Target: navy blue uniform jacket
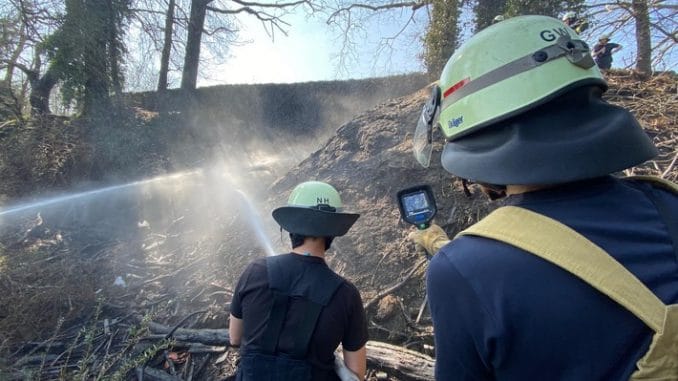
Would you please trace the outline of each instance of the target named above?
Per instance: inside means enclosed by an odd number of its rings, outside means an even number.
[[[647,350],[653,332],[628,311],[575,276],[542,259],[509,245],[481,237],[463,236],[446,245],[432,259],[427,275],[427,287],[435,331],[436,379],[441,381],[460,380],[588,380],[627,380],[635,368],[636,362]],[[523,207],[555,219],[574,229],[605,250],[637,277],[666,304],[678,303],[678,261],[664,220],[645,193],[616,178],[607,177],[582,183],[508,197],[507,203]],[[667,191],[659,191],[659,195],[668,203],[671,214],[678,214],[678,197]]]

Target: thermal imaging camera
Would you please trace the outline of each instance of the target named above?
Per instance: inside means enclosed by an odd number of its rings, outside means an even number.
[[[400,213],[404,221],[414,225],[419,229],[425,229],[429,227],[431,221],[437,212],[436,204],[432,190],[429,185],[418,185],[401,190],[397,193],[397,197]]]

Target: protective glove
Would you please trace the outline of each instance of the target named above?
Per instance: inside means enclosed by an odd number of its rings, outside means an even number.
[[[423,230],[415,230],[408,235],[408,238],[413,241],[418,248],[423,248],[429,255],[433,255],[439,251],[443,246],[447,244],[450,240],[447,235],[441,227],[435,224],[430,224],[432,225]]]

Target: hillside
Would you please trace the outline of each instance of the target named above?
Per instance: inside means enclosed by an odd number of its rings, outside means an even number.
[[[0,176],[5,180],[0,185],[0,199],[42,195],[55,190],[71,190],[85,183],[109,184],[130,181],[210,165],[217,161],[233,163],[242,169],[279,176],[320,146],[343,124],[351,120],[353,116],[390,98],[406,95],[428,84],[424,75],[417,74],[359,80],[314,82],[291,84],[229,85],[202,88],[189,93],[169,89],[165,94],[149,93],[128,94],[122,112],[95,118],[68,118],[52,116],[24,121],[9,120],[0,122]]]
[[[435,220],[451,235],[482,217],[494,207],[473,187],[471,197],[465,196],[458,181],[442,169],[436,156],[428,170],[420,168],[411,155],[411,134],[429,90],[423,84],[401,96],[385,98],[348,119],[339,127],[306,142],[269,134],[274,150],[263,150],[246,165],[227,159],[241,147],[251,155],[251,147],[230,135],[224,138],[236,144],[223,146],[222,128],[210,129],[196,138],[186,138],[198,132],[180,134],[166,121],[187,117],[168,101],[162,107],[150,105],[146,99],[135,100],[137,109],[135,126],[151,141],[162,127],[173,133],[160,133],[162,144],[129,144],[116,162],[135,167],[123,176],[174,174],[105,192],[8,216],[0,215],[0,305],[9,307],[0,313],[0,360],[0,378],[21,379],[23,375],[40,373],[44,378],[58,378],[60,374],[110,375],[121,369],[169,375],[173,369],[184,378],[220,380],[232,374],[237,360],[236,351],[217,340],[208,347],[197,345],[190,331],[176,330],[171,346],[164,339],[171,328],[192,328],[218,336],[227,325],[228,306],[234,283],[246,263],[270,250],[283,252],[288,244],[269,215],[272,208],[285,203],[290,190],[299,182],[314,179],[328,181],[339,189],[348,208],[362,215],[347,237],[338,238],[329,254],[328,264],[358,285],[367,308],[370,338],[434,356],[431,321],[425,310],[418,321],[424,296],[423,272],[427,262],[406,238],[410,228],[400,221],[394,198],[396,190],[415,184],[428,183],[433,187],[440,211]],[[610,72],[607,100],[633,110],[662,153],[659,157],[628,172],[658,175],[674,181],[678,180],[677,150],[678,128],[677,76],[667,73],[642,83],[626,72]],[[378,380],[377,373],[386,370],[388,380],[420,379],[370,362],[369,380]],[[68,152],[98,152],[111,142],[93,139],[97,134],[87,134],[89,146]],[[62,146],[61,140],[71,139],[70,132],[55,136],[44,130],[43,147]],[[212,124],[228,125],[225,114],[196,114],[191,118],[211,118]],[[53,178],[63,177],[62,185],[79,183],[55,164]],[[126,169],[99,162],[97,175]],[[5,183],[26,184],[32,177],[14,178],[5,172]],[[280,172],[275,165],[293,159],[297,161]],[[240,109],[241,122],[256,111]],[[218,109],[219,97],[211,96],[211,110]],[[306,148],[297,160],[297,143]],[[203,157],[193,166],[187,164],[195,157]],[[83,163],[72,163],[70,168],[81,168]],[[202,119],[195,126],[210,125]],[[295,122],[285,124],[294,131]],[[200,155],[188,155],[204,148]]]

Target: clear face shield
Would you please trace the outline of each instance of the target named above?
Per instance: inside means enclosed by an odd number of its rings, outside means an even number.
[[[429,168],[432,151],[432,136],[434,124],[437,124],[437,117],[439,113],[440,106],[441,90],[437,85],[432,88],[431,96],[424,106],[418,120],[413,139],[413,150],[415,158],[423,167]]]

